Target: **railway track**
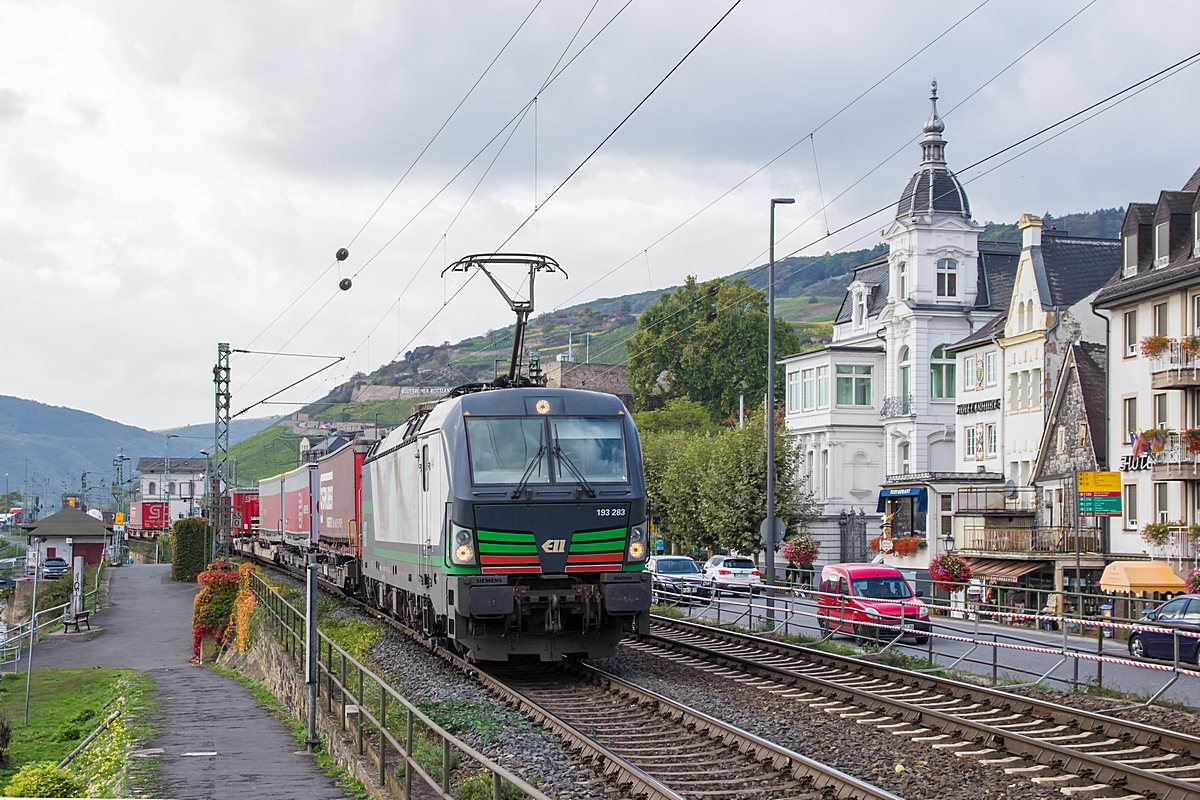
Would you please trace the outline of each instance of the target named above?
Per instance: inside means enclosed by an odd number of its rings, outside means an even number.
[[[1060,789],[1064,795],[1091,798],[1183,800],[1200,797],[1200,738],[1005,692],[882,665],[704,625],[655,616],[649,633],[624,645],[758,688],[881,730],[1004,769],[1006,773]]]
[[[632,795],[653,800],[705,800],[716,797],[735,797],[741,800],[821,800],[832,797],[859,800],[902,800],[897,795],[602,671],[584,664],[560,665],[496,664],[485,666],[469,662],[398,621],[334,587],[322,584],[323,589],[358,606],[361,610],[420,643],[453,666],[479,681],[500,701],[561,738],[570,749]],[[292,569],[259,560],[260,564],[302,580],[303,575]]]

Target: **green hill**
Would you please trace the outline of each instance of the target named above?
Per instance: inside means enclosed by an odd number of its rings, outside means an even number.
[[[291,432],[291,428],[287,426],[273,425],[229,447],[231,460],[236,459],[236,477],[239,485],[251,485],[258,480],[285,472],[297,467],[299,463],[299,444],[302,437]]]

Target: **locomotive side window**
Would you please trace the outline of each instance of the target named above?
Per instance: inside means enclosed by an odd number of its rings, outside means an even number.
[[[629,482],[623,422],[620,418],[597,417],[554,419],[550,421],[553,433],[556,457],[555,472],[559,481],[569,481],[572,470],[561,462],[565,459],[578,470],[587,481],[600,483]]]
[[[429,451],[428,444],[423,444],[421,452],[421,462],[420,466],[422,491],[428,491],[429,456]]]
[[[474,484],[517,484],[527,475],[526,483],[540,484],[549,483],[548,445],[543,419],[471,417],[465,420],[472,476]]]

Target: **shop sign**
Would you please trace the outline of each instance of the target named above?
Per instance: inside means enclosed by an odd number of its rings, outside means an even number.
[[[962,415],[978,413],[990,411],[998,411],[1001,407],[1001,398],[993,398],[995,399],[956,405],[956,415]]]

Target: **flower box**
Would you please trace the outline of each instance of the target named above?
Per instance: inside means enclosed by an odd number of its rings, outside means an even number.
[[[1172,340],[1166,336],[1160,335],[1153,335],[1142,338],[1140,345],[1140,351],[1143,356],[1149,358],[1156,358],[1162,355],[1168,348]]]

